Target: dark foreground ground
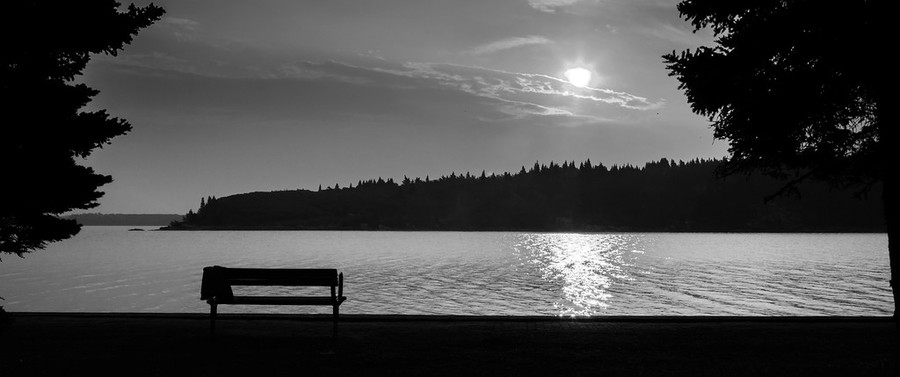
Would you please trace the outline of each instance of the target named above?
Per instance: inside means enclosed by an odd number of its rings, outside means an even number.
[[[342,376],[390,375],[455,376],[485,375],[502,376],[616,375],[629,376],[757,376],[776,375],[894,376],[897,368],[895,325],[886,318],[829,318],[823,319],[636,317],[571,320],[554,318],[504,317],[343,316],[337,340],[332,338],[330,318],[309,316],[293,317],[279,315],[225,316],[218,323],[218,337],[210,339],[206,315],[79,314],[10,314],[0,325],[0,376],[37,375],[161,375],[220,376],[319,375]]]

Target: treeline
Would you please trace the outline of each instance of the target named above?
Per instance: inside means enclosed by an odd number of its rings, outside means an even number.
[[[164,226],[174,221],[182,219],[183,215],[171,214],[112,214],[88,213],[86,214],[79,214],[64,216],[64,218],[76,220],[79,224],[87,226]]]
[[[721,160],[672,161],[662,159],[640,167],[629,165],[607,167],[601,164],[567,162],[523,168],[516,174],[453,174],[435,179],[405,178],[400,183],[381,179],[362,181],[344,188],[337,186],[316,191],[302,190],[248,193],[219,198],[203,198],[198,212],[190,211],[181,221],[173,222],[168,229],[259,229],[456,230],[635,231],[816,232],[880,232],[885,230],[880,201],[880,186],[873,187],[861,198],[858,192],[833,190],[823,182],[805,182],[799,188],[800,196],[781,196],[768,202],[763,200],[783,187],[783,183],[768,177],[755,175],[718,178],[714,173]]]

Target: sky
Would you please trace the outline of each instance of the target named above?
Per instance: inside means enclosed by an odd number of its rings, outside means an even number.
[[[154,2],[167,10],[162,20],[143,30],[118,56],[96,55],[79,80],[101,91],[85,110],[103,109],[132,123],[133,129],[80,162],[114,178],[114,182],[101,188],[106,193],[93,213],[184,213],[199,206],[200,198],[250,192],[354,185],[359,179],[437,177],[453,173],[513,173],[534,164],[567,161],[640,165],[663,157],[676,160],[725,157],[728,143],[714,139],[708,119],[693,114],[675,78],[668,76],[660,55],[713,43],[709,31],[696,32],[677,13],[675,0],[259,0],[181,0]],[[590,72],[589,82],[570,82],[566,72]]]

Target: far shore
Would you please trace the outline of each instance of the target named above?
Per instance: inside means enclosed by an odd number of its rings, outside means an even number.
[[[0,322],[0,336],[5,346],[0,355],[0,376],[73,374],[71,373],[146,375],[301,375],[324,374],[346,376],[389,375],[471,376],[548,376],[589,375],[709,376],[834,375],[892,376],[897,374],[897,328],[891,317],[593,317],[589,318],[457,316],[342,315],[337,338],[332,337],[330,315],[224,314],[219,318],[216,338],[209,337],[207,314],[89,313],[8,313]]]
[[[877,231],[869,229],[793,229],[789,230],[779,229],[698,229],[685,230],[681,229],[642,229],[620,228],[613,227],[605,228],[594,227],[588,228],[554,229],[545,229],[541,228],[533,229],[511,228],[483,229],[451,228],[432,229],[414,228],[331,228],[325,227],[321,228],[282,226],[232,226],[210,227],[178,227],[164,226],[154,230],[163,231],[349,231],[372,232],[518,232],[541,233],[727,233],[750,234],[758,233],[789,234],[819,233],[824,234],[887,234],[887,231]]]

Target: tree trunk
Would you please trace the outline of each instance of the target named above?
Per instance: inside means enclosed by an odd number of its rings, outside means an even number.
[[[894,300],[894,318],[900,325],[900,209],[898,209],[898,198],[896,192],[899,182],[896,166],[892,161],[900,160],[900,149],[897,145],[895,110],[890,109],[890,105],[887,106],[878,106],[879,139],[882,155],[882,163],[883,191],[882,196],[884,212],[888,236],[888,251],[891,275],[890,283]],[[888,101],[880,101],[879,105]]]
[[[879,142],[881,150],[881,158],[883,190],[882,196],[884,212],[888,236],[888,252],[891,277],[890,281],[894,302],[894,310],[893,314],[895,337],[894,353],[896,358],[900,361],[900,210],[898,210],[898,197],[896,193],[900,180],[894,163],[900,155],[900,148],[896,145],[897,138],[896,110],[891,110],[889,105],[882,105],[887,103],[882,95],[881,100],[877,104],[877,117],[879,132]]]
[[[898,144],[898,126],[897,119],[898,111],[894,109],[896,101],[893,100],[897,85],[895,70],[895,60],[890,58],[892,49],[888,48],[881,39],[872,37],[867,43],[866,50],[872,54],[870,61],[872,65],[863,75],[867,87],[874,98],[876,120],[879,137],[880,160],[883,189],[882,198],[888,237],[888,251],[891,276],[890,283],[894,300],[894,320],[900,330],[900,211],[896,194],[900,180],[897,167],[893,161],[900,159],[900,144]],[[875,0],[867,3],[870,13],[869,34],[875,36],[893,35],[895,27],[894,12],[892,11],[893,2],[886,0]],[[900,340],[900,331],[898,331],[898,340]]]
[[[900,260],[900,230],[898,224],[898,213],[895,195],[891,192],[896,189],[897,181],[894,173],[888,168],[885,172],[883,184],[883,203],[888,235],[888,252],[890,263],[891,278],[890,283],[892,290],[894,301],[894,317],[895,321],[900,321],[900,285]],[[887,161],[884,165],[891,165]]]

